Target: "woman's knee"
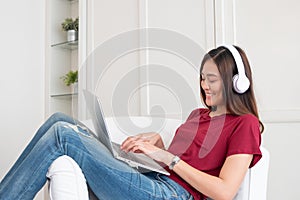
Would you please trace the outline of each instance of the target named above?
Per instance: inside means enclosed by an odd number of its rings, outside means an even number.
[[[58,121],[54,123],[51,128],[52,129],[51,134],[52,132],[55,136],[56,137],[60,138],[64,138],[64,141],[69,141],[69,139],[74,140],[74,138],[78,138],[81,136],[90,137],[90,135],[79,130],[77,126],[73,124],[66,121]]]
[[[75,120],[71,117],[61,112],[57,112],[53,114],[49,117],[48,121],[49,121],[53,124],[60,121],[72,123],[74,123]]]
[[[69,117],[69,116],[61,112],[56,112],[54,113],[48,118],[51,119],[54,121],[63,121],[61,120]]]

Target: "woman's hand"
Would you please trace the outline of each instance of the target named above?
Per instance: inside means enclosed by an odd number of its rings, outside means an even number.
[[[143,142],[147,142],[161,149],[163,149],[165,148],[161,137],[160,134],[153,132],[149,132],[147,133],[143,133],[133,136],[128,137],[122,144],[121,147],[121,149],[127,152],[132,151],[132,145],[133,143],[138,141]]]
[[[138,135],[129,137],[122,143],[121,148],[123,151],[127,152],[142,153],[159,162],[165,163],[166,165],[170,164],[174,156],[170,153],[166,151],[159,147],[164,147],[160,135],[156,133],[144,133]]]

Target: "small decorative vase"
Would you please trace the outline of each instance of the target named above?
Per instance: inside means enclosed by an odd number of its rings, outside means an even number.
[[[74,30],[68,30],[67,33],[67,41],[69,42],[76,41],[78,37],[78,32]]]
[[[71,90],[73,94],[77,94],[78,92],[78,83],[75,83],[71,85]]]

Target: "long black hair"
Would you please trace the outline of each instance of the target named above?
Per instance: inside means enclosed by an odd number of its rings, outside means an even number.
[[[245,93],[241,94],[238,93],[233,90],[233,84],[232,79],[234,75],[238,73],[236,63],[231,53],[227,48],[221,46],[217,48],[210,50],[204,57],[202,61],[200,69],[200,73],[202,73],[203,67],[207,60],[212,60],[216,65],[222,78],[224,87],[223,88],[223,95],[226,99],[226,108],[229,113],[235,115],[252,114],[259,119],[258,111],[255,97],[254,92],[253,85],[252,74],[249,62],[245,53],[240,47],[234,46],[240,54],[244,65],[246,75],[250,82],[250,87]],[[205,105],[210,109],[214,109],[207,105],[205,99],[206,101],[206,96],[204,91],[200,86],[202,100]],[[263,132],[264,126],[260,120],[261,132]],[[202,81],[202,77],[200,75],[200,81]]]

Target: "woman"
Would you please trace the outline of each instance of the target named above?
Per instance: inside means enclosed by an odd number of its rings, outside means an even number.
[[[201,97],[207,108],[194,110],[183,125],[179,127],[168,150],[165,149],[162,139],[158,133],[146,133],[127,138],[121,145],[121,150],[143,153],[166,166],[171,175],[167,176],[152,172],[141,174],[126,164],[113,158],[106,148],[87,131],[77,127],[72,119],[62,114],[55,114],[43,124],[15,164],[2,181],[0,185],[0,199],[32,199],[45,183],[47,170],[53,161],[61,155],[68,155],[78,163],[84,174],[89,186],[99,199],[153,199],[233,199],[249,167],[254,166],[262,156],[259,148],[261,140],[260,134],[263,130],[263,125],[260,123],[253,90],[251,70],[246,55],[239,47],[229,46],[222,46],[212,50],[205,55],[201,65],[200,74]],[[237,73],[239,77],[236,84]]]

